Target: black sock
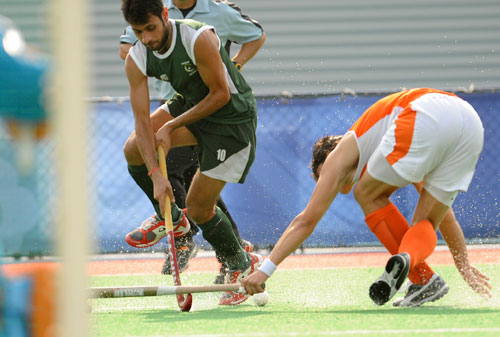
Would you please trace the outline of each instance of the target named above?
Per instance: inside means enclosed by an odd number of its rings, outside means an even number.
[[[142,165],[134,166],[128,165],[128,171],[136,183],[144,192],[147,196],[151,202],[154,208],[157,215],[163,220],[163,216],[160,209],[159,203],[154,197],[154,187],[153,183],[151,179],[148,175],[148,171],[146,165],[144,164]],[[174,222],[178,220],[181,214],[181,210],[175,203],[171,203],[172,222]]]
[[[238,229],[231,215],[227,209],[227,207],[224,202],[220,197],[216,205],[223,211],[223,212],[227,217],[230,222],[233,229],[233,231],[235,235],[241,244],[241,237]]]
[[[161,216],[161,212],[158,201],[154,197],[154,190],[153,183],[151,179],[148,175],[148,170],[145,164],[141,165],[133,166],[128,164],[128,171],[131,176],[139,187],[143,190],[151,202],[154,208],[157,215]]]
[[[217,255],[223,257],[230,270],[240,269],[244,269],[248,267],[250,262],[249,256],[241,246],[232,229],[231,224],[224,213],[223,213],[219,207],[216,207],[216,215],[209,221],[203,224],[198,224],[202,231],[203,236],[212,246],[216,252]]]
[[[179,220],[180,216],[182,215],[182,211],[175,203],[171,203],[171,210],[172,218],[172,222],[174,222],[174,223]]]

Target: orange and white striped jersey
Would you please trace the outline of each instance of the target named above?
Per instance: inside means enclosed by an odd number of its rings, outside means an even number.
[[[386,96],[375,103],[363,113],[361,117],[355,122],[348,132],[354,134],[359,148],[359,157],[357,170],[354,178],[354,182],[358,181],[364,172],[367,163],[370,157],[379,145],[386,132],[391,128],[395,128],[395,143],[392,152],[385,157],[389,162],[392,165],[405,156],[408,152],[412,143],[413,129],[416,117],[416,111],[412,110],[411,103],[422,96],[431,93],[437,93],[452,96],[456,96],[454,94],[430,88],[417,88],[396,93]]]

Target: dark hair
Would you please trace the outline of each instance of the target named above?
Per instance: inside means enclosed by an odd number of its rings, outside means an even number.
[[[126,21],[130,24],[144,24],[148,22],[150,15],[153,15],[162,18],[162,14],[164,7],[162,0],[122,0],[122,4],[121,9],[124,17]]]
[[[316,182],[319,177],[318,172],[318,168],[326,159],[329,153],[334,150],[340,141],[342,137],[341,135],[335,135],[331,136],[326,136],[321,138],[316,141],[313,147],[313,151],[312,158],[310,166],[312,170],[312,176]]]

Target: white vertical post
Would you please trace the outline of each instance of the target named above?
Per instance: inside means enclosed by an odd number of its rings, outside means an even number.
[[[89,246],[88,233],[89,220],[88,211],[87,143],[86,139],[87,123],[87,110],[83,100],[87,95],[88,80],[86,23],[87,19],[87,1],[77,0],[52,0],[50,10],[50,25],[53,51],[52,70],[54,85],[53,98],[51,110],[54,134],[57,148],[56,175],[60,196],[57,200],[58,214],[57,251],[61,259],[62,266],[58,282],[57,321],[57,337],[87,337],[89,333],[88,318],[86,260]]]

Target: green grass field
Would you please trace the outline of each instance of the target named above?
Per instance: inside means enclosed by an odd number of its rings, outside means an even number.
[[[110,337],[121,336],[252,336],[260,337],[289,336],[472,336],[491,337],[500,336],[500,291],[498,287],[500,276],[500,266],[491,264],[478,267],[491,278],[493,288],[493,298],[487,302],[470,290],[453,266],[443,266],[435,268],[451,287],[448,295],[436,302],[427,304],[419,308],[395,308],[389,303],[380,307],[373,304],[368,296],[368,287],[382,273],[382,268],[287,270],[278,270],[266,285],[271,299],[265,307],[257,307],[251,299],[236,307],[221,307],[217,305],[219,294],[194,294],[191,312],[180,312],[174,296],[156,297],[89,300],[92,308],[91,321],[94,336]],[[91,286],[162,285],[172,285],[172,277],[159,275],[150,276],[111,276],[91,278]],[[182,276],[183,284],[191,285],[211,284],[215,275],[210,273],[187,273]]]

